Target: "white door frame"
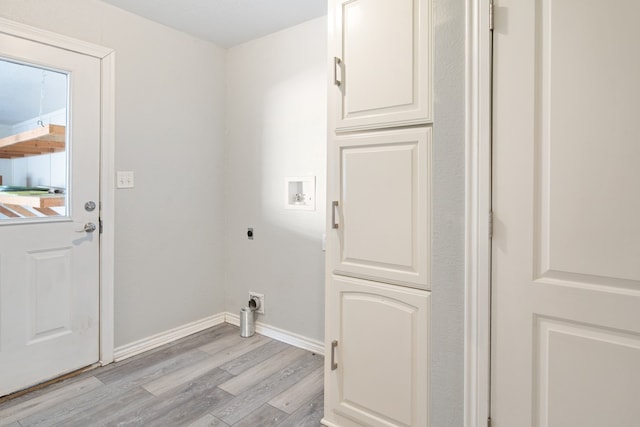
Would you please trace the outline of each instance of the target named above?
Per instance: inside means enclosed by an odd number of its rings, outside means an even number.
[[[490,414],[490,375],[491,261],[490,216],[491,206],[491,46],[492,35],[489,25],[489,13],[491,0],[466,0],[466,82],[465,107],[466,111],[465,188],[466,207],[465,218],[465,316],[464,395],[465,427],[485,427]]]
[[[114,201],[114,189],[115,95],[115,54],[114,50],[2,18],[0,18],[0,33],[9,35],[97,58],[101,60],[101,129],[100,166],[100,216],[102,223],[102,232],[100,236],[100,262],[99,292],[100,300],[99,313],[100,330],[99,347],[99,362],[104,365],[110,363],[114,360]]]

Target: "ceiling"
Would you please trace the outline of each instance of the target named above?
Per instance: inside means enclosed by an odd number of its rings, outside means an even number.
[[[225,49],[288,27],[325,15],[327,11],[327,0],[103,0],[102,1],[146,18],[214,43]]]

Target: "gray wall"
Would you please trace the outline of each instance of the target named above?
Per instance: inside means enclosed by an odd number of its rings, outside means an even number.
[[[230,49],[227,56],[227,132],[225,205],[227,210],[225,244],[227,310],[235,314],[247,303],[249,290],[265,294],[265,314],[258,317],[258,321],[319,341],[323,341],[324,297],[324,253],[322,249],[325,215],[326,81],[326,18],[322,17]],[[315,211],[285,210],[285,176],[316,176],[317,194]],[[254,240],[247,240],[247,227],[255,228]]]
[[[435,46],[434,117],[434,173],[432,267],[433,293],[432,306],[432,427],[447,427],[462,426],[464,419],[463,403],[464,379],[464,217],[465,195],[464,183],[465,165],[465,109],[464,100],[465,86],[465,4],[463,0],[434,0]]]
[[[222,258],[223,224],[222,194],[223,182],[223,116],[225,51],[213,45],[94,0],[0,0],[0,16],[20,22],[116,49],[116,170],[134,170],[136,188],[129,190],[116,190],[115,281],[115,343],[116,347],[225,311]]]

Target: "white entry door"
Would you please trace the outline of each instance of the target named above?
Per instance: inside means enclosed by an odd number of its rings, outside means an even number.
[[[60,193],[49,196],[58,200],[54,208],[34,208],[29,200],[48,199],[46,195],[31,195],[12,203],[11,194],[3,194],[4,218],[0,219],[0,396],[10,393],[96,362],[99,357],[99,167],[100,139],[100,59],[0,33],[0,61],[38,68],[42,74],[42,88],[51,82],[45,72],[59,72],[66,81],[66,122],[64,126],[64,148],[53,155],[27,156],[31,159],[44,158],[50,176],[61,174],[53,170],[63,162],[62,178],[58,177],[56,188]],[[41,129],[48,119],[41,109],[47,105],[47,91],[41,90],[38,114]],[[14,179],[21,167],[34,168],[20,163],[19,153],[5,155],[4,162],[13,162]],[[13,146],[32,154],[33,148],[47,146],[45,140],[40,145],[24,143]],[[26,183],[33,185],[42,170],[29,170]],[[87,202],[94,202],[97,207],[85,206]]]
[[[492,425],[496,427],[542,426],[565,427],[640,426],[640,127],[640,25],[640,1],[622,0],[604,3],[593,0],[498,0],[495,15],[494,46],[493,236],[492,273]]]

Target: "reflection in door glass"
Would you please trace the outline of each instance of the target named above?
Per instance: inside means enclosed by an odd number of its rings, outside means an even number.
[[[0,220],[25,218],[25,219],[66,216],[67,212],[67,137],[67,74],[0,59]]]

